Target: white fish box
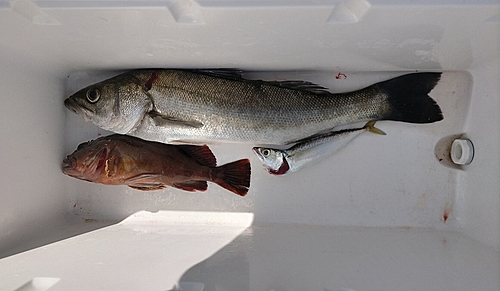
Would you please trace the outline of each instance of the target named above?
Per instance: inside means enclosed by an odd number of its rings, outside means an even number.
[[[500,290],[500,2],[491,0],[457,4],[452,1],[329,0],[313,1],[300,0],[284,1],[188,0],[144,1],[0,0],[0,42],[1,134],[0,255],[0,291],[116,290],[261,291],[316,290],[320,291],[407,290]],[[321,84],[336,93],[353,90],[410,72],[443,72],[440,82],[430,94],[442,108],[444,120],[429,125],[382,121],[376,124],[387,136],[363,133],[339,152],[300,171],[279,177],[268,174],[252,151],[252,144],[222,144],[210,145],[220,164],[242,158],[251,158],[252,176],[249,194],[242,198],[210,182],[208,191],[191,193],[176,189],[143,192],[123,186],[109,186],[91,183],[64,176],[60,163],[79,143],[108,134],[65,108],[62,101],[74,91],[122,71],[137,68],[235,68],[247,71],[246,77],[270,80],[305,80]],[[474,152],[471,164],[458,166],[450,160],[451,142],[458,137],[471,140]]]

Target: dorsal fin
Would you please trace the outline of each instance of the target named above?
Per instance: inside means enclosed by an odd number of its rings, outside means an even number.
[[[331,93],[324,87],[314,83],[307,81],[297,81],[292,80],[288,81],[271,81],[265,82],[271,85],[277,86],[290,89],[304,91],[316,94],[321,94],[330,95]]]
[[[207,145],[200,146],[192,145],[178,145],[178,147],[188,155],[192,157],[198,161],[201,165],[211,167],[215,167],[217,162],[215,157],[210,149]]]
[[[224,69],[196,69],[186,70],[192,72],[205,74],[214,76],[219,77],[234,79],[240,79],[240,80],[244,79],[242,76],[243,71],[235,69],[232,69],[226,68]]]

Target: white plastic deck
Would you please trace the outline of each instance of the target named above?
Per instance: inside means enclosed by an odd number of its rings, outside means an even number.
[[[250,227],[253,215],[246,213],[161,212],[157,213],[140,212],[118,224],[88,233],[4,259],[0,265],[0,273],[10,281],[2,286],[9,291],[27,283],[27,278],[35,278],[47,285],[51,285],[50,291],[69,290],[175,290],[191,291],[212,290],[400,290],[476,290],[479,283],[482,290],[497,290],[500,259],[495,249],[482,247],[475,241],[455,232],[408,228],[345,228],[320,226],[279,225]],[[41,288],[19,290],[46,290]],[[30,280],[31,285],[38,283]]]
[[[211,0],[132,1],[0,0],[0,134],[2,141],[0,148],[0,291],[57,290],[275,290],[361,291],[366,290],[500,290],[500,22],[500,4],[494,0],[464,4],[422,0],[406,2],[386,0],[257,1]],[[338,153],[323,162],[284,177],[267,175],[248,144],[226,144],[210,145],[221,164],[248,156],[253,164],[250,193],[243,199],[211,183],[206,193],[189,193],[174,189],[145,193],[122,186],[104,186],[81,181],[62,175],[61,162],[79,143],[107,134],[64,108],[63,99],[79,88],[123,70],[148,67],[164,68],[235,68],[251,71],[249,78],[310,80],[338,92],[355,89],[408,72],[443,71],[442,80],[431,93],[444,111],[444,120],[435,124],[417,125],[383,121],[376,123],[388,136],[363,134]],[[475,157],[471,164],[460,169],[448,167],[436,156],[439,142],[448,137],[463,134],[474,143]]]

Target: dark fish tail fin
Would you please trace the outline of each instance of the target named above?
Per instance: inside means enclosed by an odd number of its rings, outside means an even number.
[[[428,94],[435,86],[440,79],[441,73],[427,72],[429,73],[416,73],[405,75],[383,82],[376,84],[382,91],[387,93],[392,110],[390,114],[382,119],[407,122],[412,123],[432,123],[443,119],[443,115],[439,106]]]
[[[251,168],[249,159],[243,159],[223,165],[214,169],[215,173],[213,181],[222,187],[241,196],[245,196],[249,189],[250,184]]]

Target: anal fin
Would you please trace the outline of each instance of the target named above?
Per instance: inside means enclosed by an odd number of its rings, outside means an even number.
[[[184,181],[186,182],[172,184],[174,185],[173,186],[179,189],[192,192],[197,191],[206,191],[208,187],[207,182],[205,181]]]

